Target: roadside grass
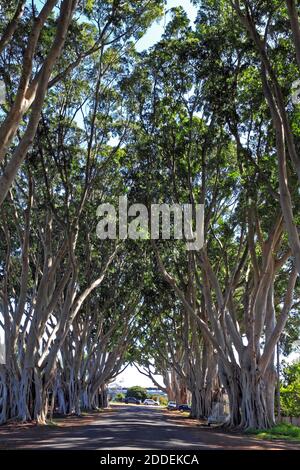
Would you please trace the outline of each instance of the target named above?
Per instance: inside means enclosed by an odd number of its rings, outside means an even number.
[[[280,423],[271,428],[267,430],[260,429],[258,430],[250,429],[245,432],[248,434],[252,434],[261,439],[274,439],[289,440],[296,441],[300,442],[300,427],[294,426],[288,423]]]
[[[189,418],[190,416],[190,412],[188,411],[170,410],[169,411],[167,407],[163,407],[162,410],[168,412],[168,414],[173,415]]]
[[[189,418],[190,416],[190,412],[189,411],[185,411],[183,412],[179,412],[181,416],[183,416]]]

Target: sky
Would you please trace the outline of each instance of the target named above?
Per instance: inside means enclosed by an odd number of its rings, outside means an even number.
[[[153,382],[148,378],[142,374],[139,373],[135,366],[129,365],[122,373],[118,375],[114,382],[110,385],[117,385],[121,387],[131,387],[137,385],[144,387],[153,387]],[[162,377],[158,375],[154,375],[155,379],[162,385],[163,385]]]

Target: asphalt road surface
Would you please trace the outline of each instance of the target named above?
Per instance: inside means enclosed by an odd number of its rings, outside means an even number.
[[[197,421],[186,418],[178,413],[167,412],[153,407],[123,405],[125,406],[113,406],[112,410],[108,410],[96,415],[87,417],[67,419],[59,421],[59,426],[17,426],[9,425],[0,427],[0,449],[80,449],[133,450],[176,450],[231,449],[263,449],[267,450],[300,449],[300,445],[281,441],[262,441],[254,437],[249,437],[241,434],[224,432],[200,426]]]

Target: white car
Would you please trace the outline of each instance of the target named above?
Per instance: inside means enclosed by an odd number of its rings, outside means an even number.
[[[160,404],[156,401],[152,399],[145,399],[143,403],[145,405],[149,405],[156,406]]]
[[[177,409],[177,405],[175,401],[169,401],[167,407],[168,410],[175,410]]]

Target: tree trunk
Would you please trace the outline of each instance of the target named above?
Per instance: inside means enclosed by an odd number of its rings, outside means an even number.
[[[274,407],[275,377],[270,377],[258,378],[256,374],[242,368],[241,376],[242,394],[241,413],[242,417],[241,426],[246,429],[266,429],[271,427],[275,424]]]

